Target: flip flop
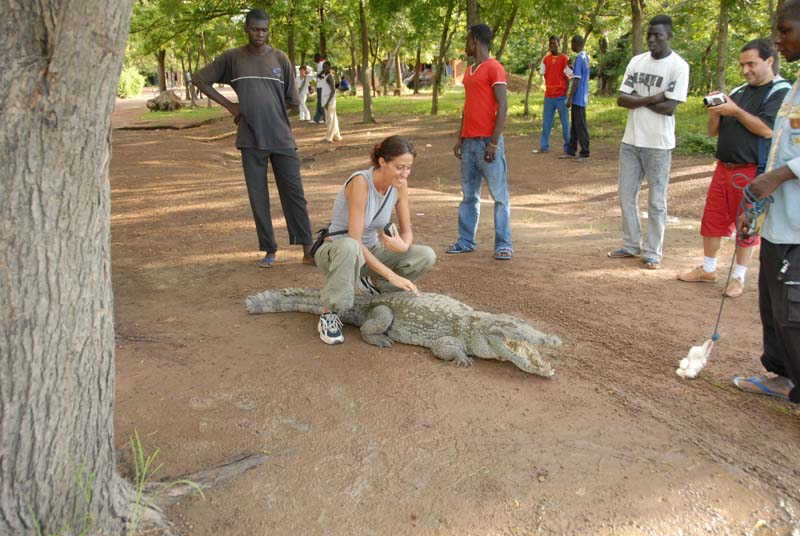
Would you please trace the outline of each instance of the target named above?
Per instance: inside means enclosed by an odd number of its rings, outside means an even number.
[[[615,250],[608,252],[607,256],[610,258],[632,258],[636,256],[623,248],[620,248]]]
[[[656,270],[661,268],[661,264],[658,260],[650,258],[645,258],[643,262],[646,268],[652,270]]]
[[[767,379],[763,376],[753,376],[746,378],[738,376],[733,378],[733,384],[742,391],[752,394],[762,394],[778,398],[784,400],[789,400],[789,397],[773,390],[761,383]],[[745,387],[741,382],[747,382],[759,389],[757,390],[752,390]]]
[[[272,268],[276,260],[276,256],[273,252],[273,254],[268,254],[256,264],[260,268]]]
[[[511,260],[513,255],[513,249],[505,247],[499,249],[494,252],[494,256],[496,260]]]

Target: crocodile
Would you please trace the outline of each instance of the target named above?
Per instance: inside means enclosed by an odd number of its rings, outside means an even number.
[[[437,358],[454,363],[459,366],[472,366],[474,357],[511,362],[525,372],[551,378],[555,370],[540,354],[539,349],[551,349],[562,345],[559,337],[540,332],[522,320],[510,315],[477,311],[463,303],[444,295],[428,293],[395,292],[375,295],[356,295],[353,308],[338,312],[341,322],[360,327],[362,340],[379,347],[387,347],[396,342],[429,348]],[[310,288],[287,288],[269,290],[246,298],[246,305],[248,313],[300,312],[322,314],[323,310],[319,290]]]

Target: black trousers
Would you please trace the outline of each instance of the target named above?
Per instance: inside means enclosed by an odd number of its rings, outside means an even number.
[[[567,153],[573,156],[577,153],[578,144],[580,143],[581,149],[580,156],[585,157],[590,157],[588,128],[586,118],[586,108],[572,103],[570,113],[571,117],[570,136]]]
[[[762,238],[760,251],[759,296],[759,307],[762,323],[764,352],[760,360],[767,371],[791,379],[795,386],[790,393],[790,400],[795,403],[800,403],[800,245],[774,244]]]
[[[289,153],[279,153],[249,148],[241,148],[244,173],[252,212],[254,217],[260,250],[273,254],[278,248],[274,238],[274,233],[271,219],[267,175],[267,162],[271,163],[289,236],[289,244],[309,244],[313,243],[307,207],[300,172],[300,160],[296,151]]]

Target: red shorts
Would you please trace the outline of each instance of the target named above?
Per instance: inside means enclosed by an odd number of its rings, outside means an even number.
[[[736,219],[743,196],[743,190],[755,177],[757,168],[756,164],[746,164],[731,170],[717,160],[715,170],[708,191],[701,223],[701,235],[705,237],[722,237],[731,236],[735,228]],[[758,245],[760,241],[758,235],[739,242],[740,247],[752,247]]]

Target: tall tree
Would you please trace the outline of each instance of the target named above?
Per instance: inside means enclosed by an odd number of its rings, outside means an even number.
[[[446,11],[443,23],[442,36],[441,34],[439,49],[436,60],[435,69],[432,102],[431,115],[438,115],[438,98],[440,91],[442,75],[445,68],[444,59],[450,44],[454,30],[451,27],[451,21],[455,4],[455,0],[447,0]]]
[[[472,27],[472,26],[481,22],[481,17],[480,6],[477,0],[467,0],[467,28]]]
[[[359,0],[360,35],[361,37],[361,58],[363,113],[363,123],[375,123],[372,107],[371,75],[366,74],[370,72],[369,57],[369,48],[366,15],[365,0]]]
[[[717,57],[714,84],[716,90],[725,91],[726,79],[726,72],[728,57],[728,32],[730,17],[730,10],[732,6],[731,0],[720,0],[719,7],[719,12],[717,24]]]
[[[644,0],[630,0],[631,6],[631,12],[632,16],[631,20],[632,36],[632,52],[634,56],[643,53],[644,32],[643,17]]]
[[[0,72],[0,110],[3,120],[0,166],[4,171],[0,210],[0,291],[5,305],[0,309],[0,534],[56,533],[77,534],[88,524],[93,533],[122,534],[131,505],[131,490],[116,473],[113,428],[115,383],[113,308],[110,272],[110,192],[108,173],[110,150],[110,119],[129,26],[132,0],[89,0],[66,3],[60,0],[1,0],[4,68]]]

